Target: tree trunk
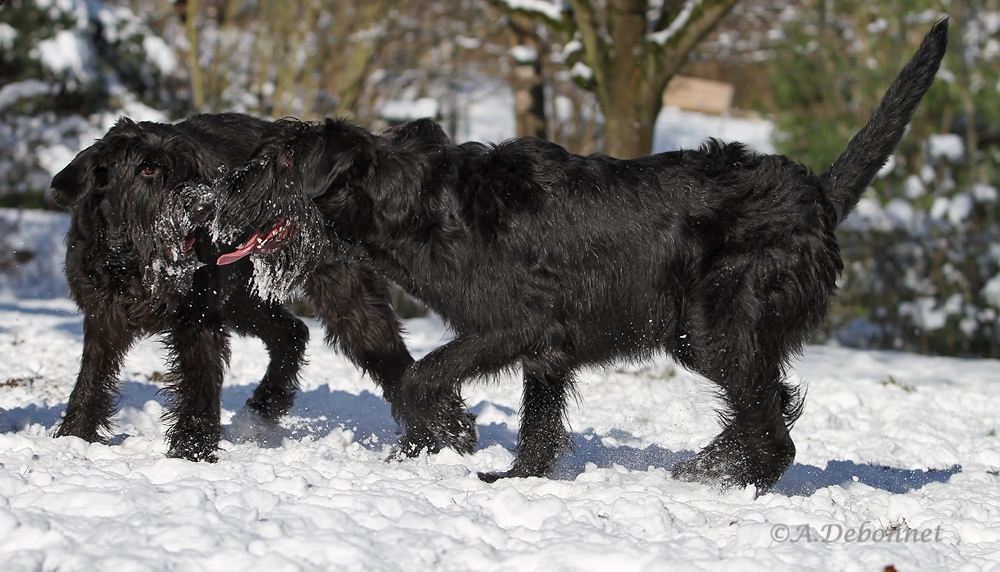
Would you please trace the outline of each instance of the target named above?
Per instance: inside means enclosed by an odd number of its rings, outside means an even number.
[[[605,116],[605,143],[603,152],[610,156],[623,159],[637,158],[651,154],[655,122],[661,107],[661,100],[638,92],[631,95],[621,94],[624,100],[614,101],[609,105],[602,106]]]
[[[346,40],[337,46],[340,54],[331,54],[330,62],[325,71],[328,93],[337,94],[334,113],[339,116],[352,116],[356,113],[358,103],[363,92],[374,55],[378,49],[379,35],[364,37],[362,33],[370,28],[384,16],[387,8],[387,0],[368,0],[362,3],[356,3],[349,16],[338,26],[337,33]]]
[[[205,91],[203,85],[203,74],[199,60],[199,49],[198,32],[196,24],[199,8],[199,0],[188,0],[185,9],[185,31],[190,47],[189,61],[191,84],[192,102],[196,111],[204,111],[205,105]]]
[[[507,0],[491,0],[492,4],[512,14],[520,14],[544,24],[562,35],[564,41],[577,43],[580,48],[569,54],[568,65],[583,64],[591,71],[588,77],[577,76],[578,83],[595,94],[605,119],[605,154],[621,158],[632,158],[650,154],[655,121],[662,104],[662,93],[671,77],[678,71],[697,42],[736,4],[737,0],[665,0],[654,10],[648,0],[567,0],[569,9],[561,9],[557,15],[534,4]]]
[[[524,54],[514,54],[511,84],[514,94],[517,137],[529,136],[547,140],[547,123],[545,109],[544,82],[541,63],[544,46],[542,41],[535,30],[536,23],[529,17],[515,13],[510,15],[507,29],[512,47],[524,46],[534,51],[534,58],[529,58]]]

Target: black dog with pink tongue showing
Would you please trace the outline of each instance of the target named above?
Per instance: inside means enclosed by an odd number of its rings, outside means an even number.
[[[252,161],[242,169],[236,170],[216,179],[213,187],[218,201],[215,215],[210,225],[210,233],[216,244],[223,245],[220,250],[227,252],[216,259],[219,266],[231,265],[245,258],[249,259],[253,268],[253,292],[266,300],[287,301],[293,298],[314,270],[336,254],[330,246],[330,242],[323,228],[322,216],[312,204],[312,200],[300,193],[274,193],[272,188],[263,186],[264,182],[258,174],[272,164],[259,158],[272,156],[279,150],[265,146],[258,155],[258,160]],[[250,199],[241,203],[240,209],[228,209],[226,198],[231,189],[238,189]],[[247,228],[258,229],[247,236]],[[260,221],[270,221],[263,227]]]

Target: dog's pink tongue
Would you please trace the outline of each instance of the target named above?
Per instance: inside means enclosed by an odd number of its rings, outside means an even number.
[[[237,250],[231,253],[221,255],[217,260],[217,264],[221,266],[233,263],[247,256],[253,252],[257,245],[257,241],[263,236],[262,233],[256,233],[241,247]]]

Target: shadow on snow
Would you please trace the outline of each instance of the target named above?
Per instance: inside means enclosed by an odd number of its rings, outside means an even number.
[[[366,391],[356,394],[343,391],[331,391],[326,385],[300,394],[289,416],[276,431],[258,442],[265,447],[279,447],[283,439],[322,438],[336,430],[351,430],[354,440],[370,450],[377,450],[398,440],[398,428],[391,416],[390,407],[377,395]],[[824,468],[796,463],[792,465],[776,486],[774,493],[790,496],[808,496],[825,487],[844,485],[855,482],[893,493],[904,493],[934,482],[945,482],[962,470],[960,465],[938,470],[913,470],[836,460],[830,460]],[[563,455],[550,477],[569,481],[585,471],[588,463],[604,469],[618,466],[634,471],[645,471],[652,467],[671,471],[676,463],[694,455],[694,451],[672,451],[654,444],[641,448],[624,445],[610,446],[603,443],[603,437],[610,437],[619,442],[636,439],[629,433],[615,429],[603,436],[591,430],[583,433],[573,433],[573,450]],[[15,432],[33,423],[52,428],[66,409],[64,403],[49,407],[30,406],[0,411],[0,433]],[[146,402],[154,400],[162,404],[165,399],[154,384],[131,381],[123,383],[120,405],[141,409]],[[479,449],[497,445],[513,450],[516,443],[516,431],[503,422],[479,426]],[[222,408],[237,411],[253,393],[254,385],[224,387]],[[128,435],[117,435],[110,440],[112,444],[121,443]],[[471,409],[476,414],[487,406],[485,402]],[[492,404],[510,415],[514,411]]]

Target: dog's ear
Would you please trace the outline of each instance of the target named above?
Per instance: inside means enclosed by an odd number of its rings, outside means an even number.
[[[101,165],[103,155],[109,150],[99,141],[81,152],[62,170],[54,176],[50,186],[52,193],[53,200],[59,208],[70,209],[83,197],[95,189],[105,188],[109,183],[109,173],[107,167]],[[107,133],[103,141],[113,135],[134,130],[141,131],[140,127],[128,117],[121,116],[114,125]]]
[[[101,185],[100,179],[102,175],[107,179],[107,170],[99,168],[96,164],[99,153],[92,147],[83,151],[68,165],[54,176],[50,186],[55,204],[61,208],[69,209],[83,196],[90,192],[95,187]]]
[[[327,119],[314,135],[299,138],[299,143],[280,152],[277,159],[279,169],[297,167],[303,178],[303,188],[310,199],[315,199],[327,193],[346,175],[356,175],[371,144],[367,132],[342,120]]]
[[[109,133],[117,131],[128,131],[130,130],[141,131],[140,126],[132,119],[126,116],[120,116],[110,131],[109,129]]]

